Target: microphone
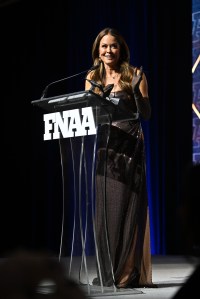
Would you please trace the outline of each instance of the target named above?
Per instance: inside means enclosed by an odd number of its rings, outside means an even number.
[[[91,85],[90,91],[91,89],[93,91],[94,88],[97,87],[103,92],[104,92],[103,87],[102,85],[94,81],[89,79],[84,79],[87,80]]]
[[[102,97],[105,98],[109,97],[110,94],[112,89],[113,89],[114,85],[115,84],[108,84],[106,87],[102,88],[104,87],[100,84],[92,80],[86,79],[84,80],[88,80],[86,81],[90,82],[91,86],[90,90],[93,91],[95,87],[97,87],[101,90],[102,94]]]
[[[105,98],[109,97],[110,94],[112,89],[113,89],[114,85],[115,84],[109,84],[104,88],[103,97]]]
[[[86,73],[90,72],[98,68],[99,68],[99,67],[101,63],[98,64],[93,66],[89,69],[83,71],[67,77],[60,79],[56,81],[54,81],[48,84],[45,88],[42,94],[41,99],[45,98],[45,97],[50,86],[51,86],[57,83],[67,80],[80,75]]]

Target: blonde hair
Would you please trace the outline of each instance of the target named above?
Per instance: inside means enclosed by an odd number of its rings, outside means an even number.
[[[130,63],[130,51],[128,46],[125,40],[121,34],[115,29],[113,28],[108,27],[99,32],[99,33],[95,39],[92,48],[92,54],[93,64],[96,65],[100,64],[100,67],[93,71],[92,71],[90,76],[92,80],[96,81],[104,86],[104,77],[105,71],[104,66],[99,57],[99,47],[101,39],[106,35],[110,34],[111,35],[115,37],[119,45],[120,49],[120,56],[118,64],[119,72],[121,73],[121,77],[119,81],[119,86],[124,90],[130,95],[132,95],[132,81],[134,73],[134,68]]]

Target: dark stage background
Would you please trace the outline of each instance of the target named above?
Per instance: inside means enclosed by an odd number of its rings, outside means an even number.
[[[108,26],[117,28],[125,38],[130,48],[132,65],[143,66],[149,85],[149,92],[152,109],[151,121],[143,123],[146,141],[148,190],[150,201],[151,233],[152,254],[184,254],[184,234],[179,216],[182,182],[185,170],[192,161],[192,73],[192,44],[191,1],[165,1],[147,0],[75,1],[33,1],[1,1],[0,11],[1,29],[1,101],[3,108],[3,122],[4,134],[2,160],[1,220],[0,253],[2,257],[9,251],[20,247],[34,249],[46,249],[58,254],[59,250],[62,212],[62,187],[59,148],[57,141],[43,141],[43,111],[30,103],[40,98],[45,86],[51,82],[84,71],[92,66],[91,47],[94,39],[99,31]],[[67,93],[84,89],[84,75],[61,83],[49,88],[48,96]],[[66,249],[64,254],[68,254],[67,232],[71,217],[66,219],[65,229]],[[71,175],[69,175],[69,201],[71,197]],[[67,213],[71,215],[69,202],[66,205]],[[69,156],[67,167],[71,165]]]

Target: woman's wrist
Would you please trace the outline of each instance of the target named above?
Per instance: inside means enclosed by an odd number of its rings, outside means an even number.
[[[137,109],[139,113],[143,118],[143,119],[148,120],[150,118],[151,114],[151,108],[150,104],[149,99],[148,97],[143,97],[141,93],[141,92],[137,93],[134,93],[135,102],[136,102]]]
[[[135,100],[143,99],[142,93],[141,93],[139,89],[138,90],[133,92]]]

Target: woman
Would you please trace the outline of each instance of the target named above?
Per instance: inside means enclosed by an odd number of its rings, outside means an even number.
[[[112,88],[107,99],[112,101],[117,100],[117,110],[123,112],[127,119],[118,120],[116,115],[111,125],[105,124],[99,127],[96,168],[96,210],[95,218],[97,249],[97,278],[93,279],[93,284],[108,286],[115,285],[119,288],[134,287],[153,287],[152,280],[149,216],[146,179],[144,138],[140,120],[141,116],[145,121],[150,118],[151,110],[149,101],[147,80],[142,68],[138,69],[129,64],[130,56],[129,49],[123,37],[114,28],[106,28],[98,34],[93,44],[92,51],[93,64],[96,68],[87,74],[85,90],[91,89],[96,93],[105,96],[110,87]],[[92,86],[94,81],[96,86]]]

